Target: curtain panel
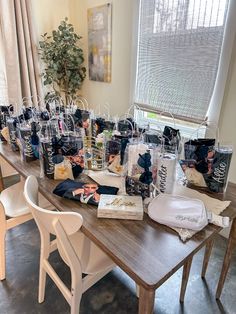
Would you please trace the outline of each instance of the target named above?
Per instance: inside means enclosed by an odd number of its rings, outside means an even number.
[[[7,84],[9,102],[15,105],[18,112],[22,104],[22,99],[26,99],[26,105],[31,105],[38,106],[38,99],[43,97],[39,66],[37,47],[37,43],[34,26],[32,13],[31,0],[0,0],[0,17],[3,40],[6,70]]]

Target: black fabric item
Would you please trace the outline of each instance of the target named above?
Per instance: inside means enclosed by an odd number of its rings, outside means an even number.
[[[149,143],[157,144],[157,145],[161,144],[161,140],[159,136],[156,134],[148,133],[144,133],[144,142]]]
[[[61,147],[59,141],[59,139],[55,136],[53,136],[51,140],[52,146],[51,144],[52,148],[52,156],[55,155],[59,154],[59,150]]]
[[[62,155],[58,154],[56,156],[55,154],[52,158],[52,162],[55,164],[58,164],[62,162],[63,162],[64,158]]]
[[[150,152],[147,152],[143,154],[144,155],[139,154],[138,165],[146,170],[147,168],[151,167],[151,157]]]
[[[120,163],[122,166],[124,162],[125,150],[127,145],[129,141],[129,139],[127,138],[122,138],[121,140],[121,144],[120,159]]]
[[[39,145],[39,138],[37,134],[38,129],[38,125],[37,123],[33,121],[32,123],[31,121],[31,143],[34,145]]]
[[[79,165],[75,164],[77,165],[72,164],[72,171],[74,178],[76,178],[83,172],[83,168]]]
[[[62,135],[60,141],[59,139],[58,144],[60,147],[61,151],[64,156],[73,156],[77,154],[80,149],[82,149],[83,145],[82,139],[77,137],[73,135]]]
[[[90,113],[86,110],[82,110],[78,108],[73,115],[74,120],[75,124],[79,126],[80,127],[84,126],[83,125],[83,121],[85,121],[90,118]]]
[[[198,139],[194,140],[190,140],[184,144],[185,158],[186,160],[190,160],[192,159],[196,161],[196,168],[199,172],[204,173],[202,174],[207,173],[208,169],[208,163],[207,162],[209,153],[210,153],[214,150],[215,140],[216,139]]]
[[[47,111],[42,111],[40,114],[41,119],[44,121],[48,121],[50,119],[49,114],[49,112]]]
[[[25,108],[27,109],[23,110],[23,115],[25,120],[27,120],[31,119],[33,115],[32,108],[28,107],[30,108]]]
[[[148,169],[151,167],[151,155],[149,151],[148,151],[142,155],[140,154],[139,153],[138,165],[143,168],[144,168],[144,172],[140,175],[139,180],[141,182],[145,184],[151,184],[153,180],[152,176],[152,172]]]
[[[108,155],[113,154],[113,155],[117,155],[119,154],[121,149],[121,145],[120,141],[114,140],[109,140],[108,142],[107,140],[106,150]]]
[[[165,141],[165,145],[171,145],[169,146],[176,145],[177,147],[178,148],[180,140],[180,131],[169,126],[165,126],[163,133],[163,134]]]
[[[152,172],[150,171],[146,171],[140,175],[139,180],[141,182],[148,185],[152,183],[153,179],[152,176]]]
[[[91,183],[79,182],[69,179],[66,180],[58,184],[54,190],[53,193],[61,197],[93,205],[98,205],[99,201],[99,195],[101,194],[116,195],[119,189],[115,187],[109,186],[98,185],[95,181],[95,183]],[[94,192],[86,194],[85,190],[86,190],[85,186],[95,186]],[[80,189],[84,191],[73,196],[73,193],[77,193],[78,189]]]
[[[103,132],[106,128],[105,119],[103,118],[97,118],[95,121],[95,122],[97,126],[97,135]]]

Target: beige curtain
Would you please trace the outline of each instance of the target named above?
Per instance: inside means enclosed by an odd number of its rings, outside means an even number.
[[[22,98],[25,97],[30,100],[30,96],[35,107],[38,102],[38,97],[42,98],[42,88],[39,70],[39,65],[37,49],[37,43],[34,28],[31,4],[31,0],[0,0],[0,17],[5,58],[7,83],[9,102],[17,104],[17,110],[18,112],[22,103]],[[27,105],[31,104],[29,100]]]

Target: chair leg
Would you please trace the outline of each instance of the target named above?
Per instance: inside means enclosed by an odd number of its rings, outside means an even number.
[[[193,258],[192,256],[188,258],[188,259],[185,263],[183,269],[182,282],[181,287],[180,298],[180,302],[184,302],[184,299],[187,285],[190,271],[192,262],[192,258]]]
[[[205,250],[204,258],[203,262],[202,269],[201,277],[204,278],[205,278],[206,272],[208,265],[212,250],[214,242],[214,239],[210,240],[209,240],[206,245]]]
[[[4,280],[6,277],[6,264],[5,249],[5,245],[6,227],[6,218],[4,209],[1,203],[0,204],[0,280]]]
[[[4,189],[4,185],[2,173],[1,166],[0,167],[0,191],[1,193]]]
[[[39,287],[38,302],[41,303],[44,301],[45,297],[45,292],[46,280],[46,276],[47,274],[43,267],[43,261],[40,261],[39,279]]]
[[[6,277],[6,265],[5,248],[5,239],[6,231],[1,229],[0,232],[0,280],[4,280]]]
[[[72,292],[73,293],[71,301],[71,314],[78,314],[80,311],[80,307],[81,295],[82,297],[81,291],[78,291],[74,290],[76,291]]]
[[[45,269],[44,268],[44,261],[47,260],[50,254],[50,237],[49,233],[47,233],[43,234],[40,229],[41,246],[40,257],[39,282],[39,285],[38,302],[41,303],[44,301],[45,295],[46,277],[47,273]]]

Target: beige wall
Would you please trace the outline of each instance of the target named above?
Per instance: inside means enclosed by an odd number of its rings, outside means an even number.
[[[231,143],[234,148],[234,152],[233,157],[231,163],[229,179],[232,182],[236,183],[236,41],[235,39],[234,46],[228,76],[222,107],[220,119],[220,138],[223,143]]]
[[[133,7],[136,0],[113,0],[112,3],[112,83],[107,83],[90,81],[87,73],[87,78],[84,83],[82,92],[92,106],[95,107],[99,105],[104,105],[107,101],[111,106],[111,113],[114,115],[119,115],[124,114],[129,106],[130,90],[130,79],[131,59],[132,37],[132,23]],[[86,1],[76,1],[76,8],[79,34],[83,36],[84,48],[86,59],[86,67],[88,70],[87,53],[87,8],[93,7],[109,2],[102,0],[90,0]],[[72,23],[76,24],[76,20]]]
[[[45,32],[49,33],[59,25],[60,21],[64,19],[66,17],[70,18],[70,11],[71,13],[70,5],[71,1],[69,0],[32,0],[33,9],[33,13],[35,18],[37,35],[39,40],[41,34],[42,36]]]

